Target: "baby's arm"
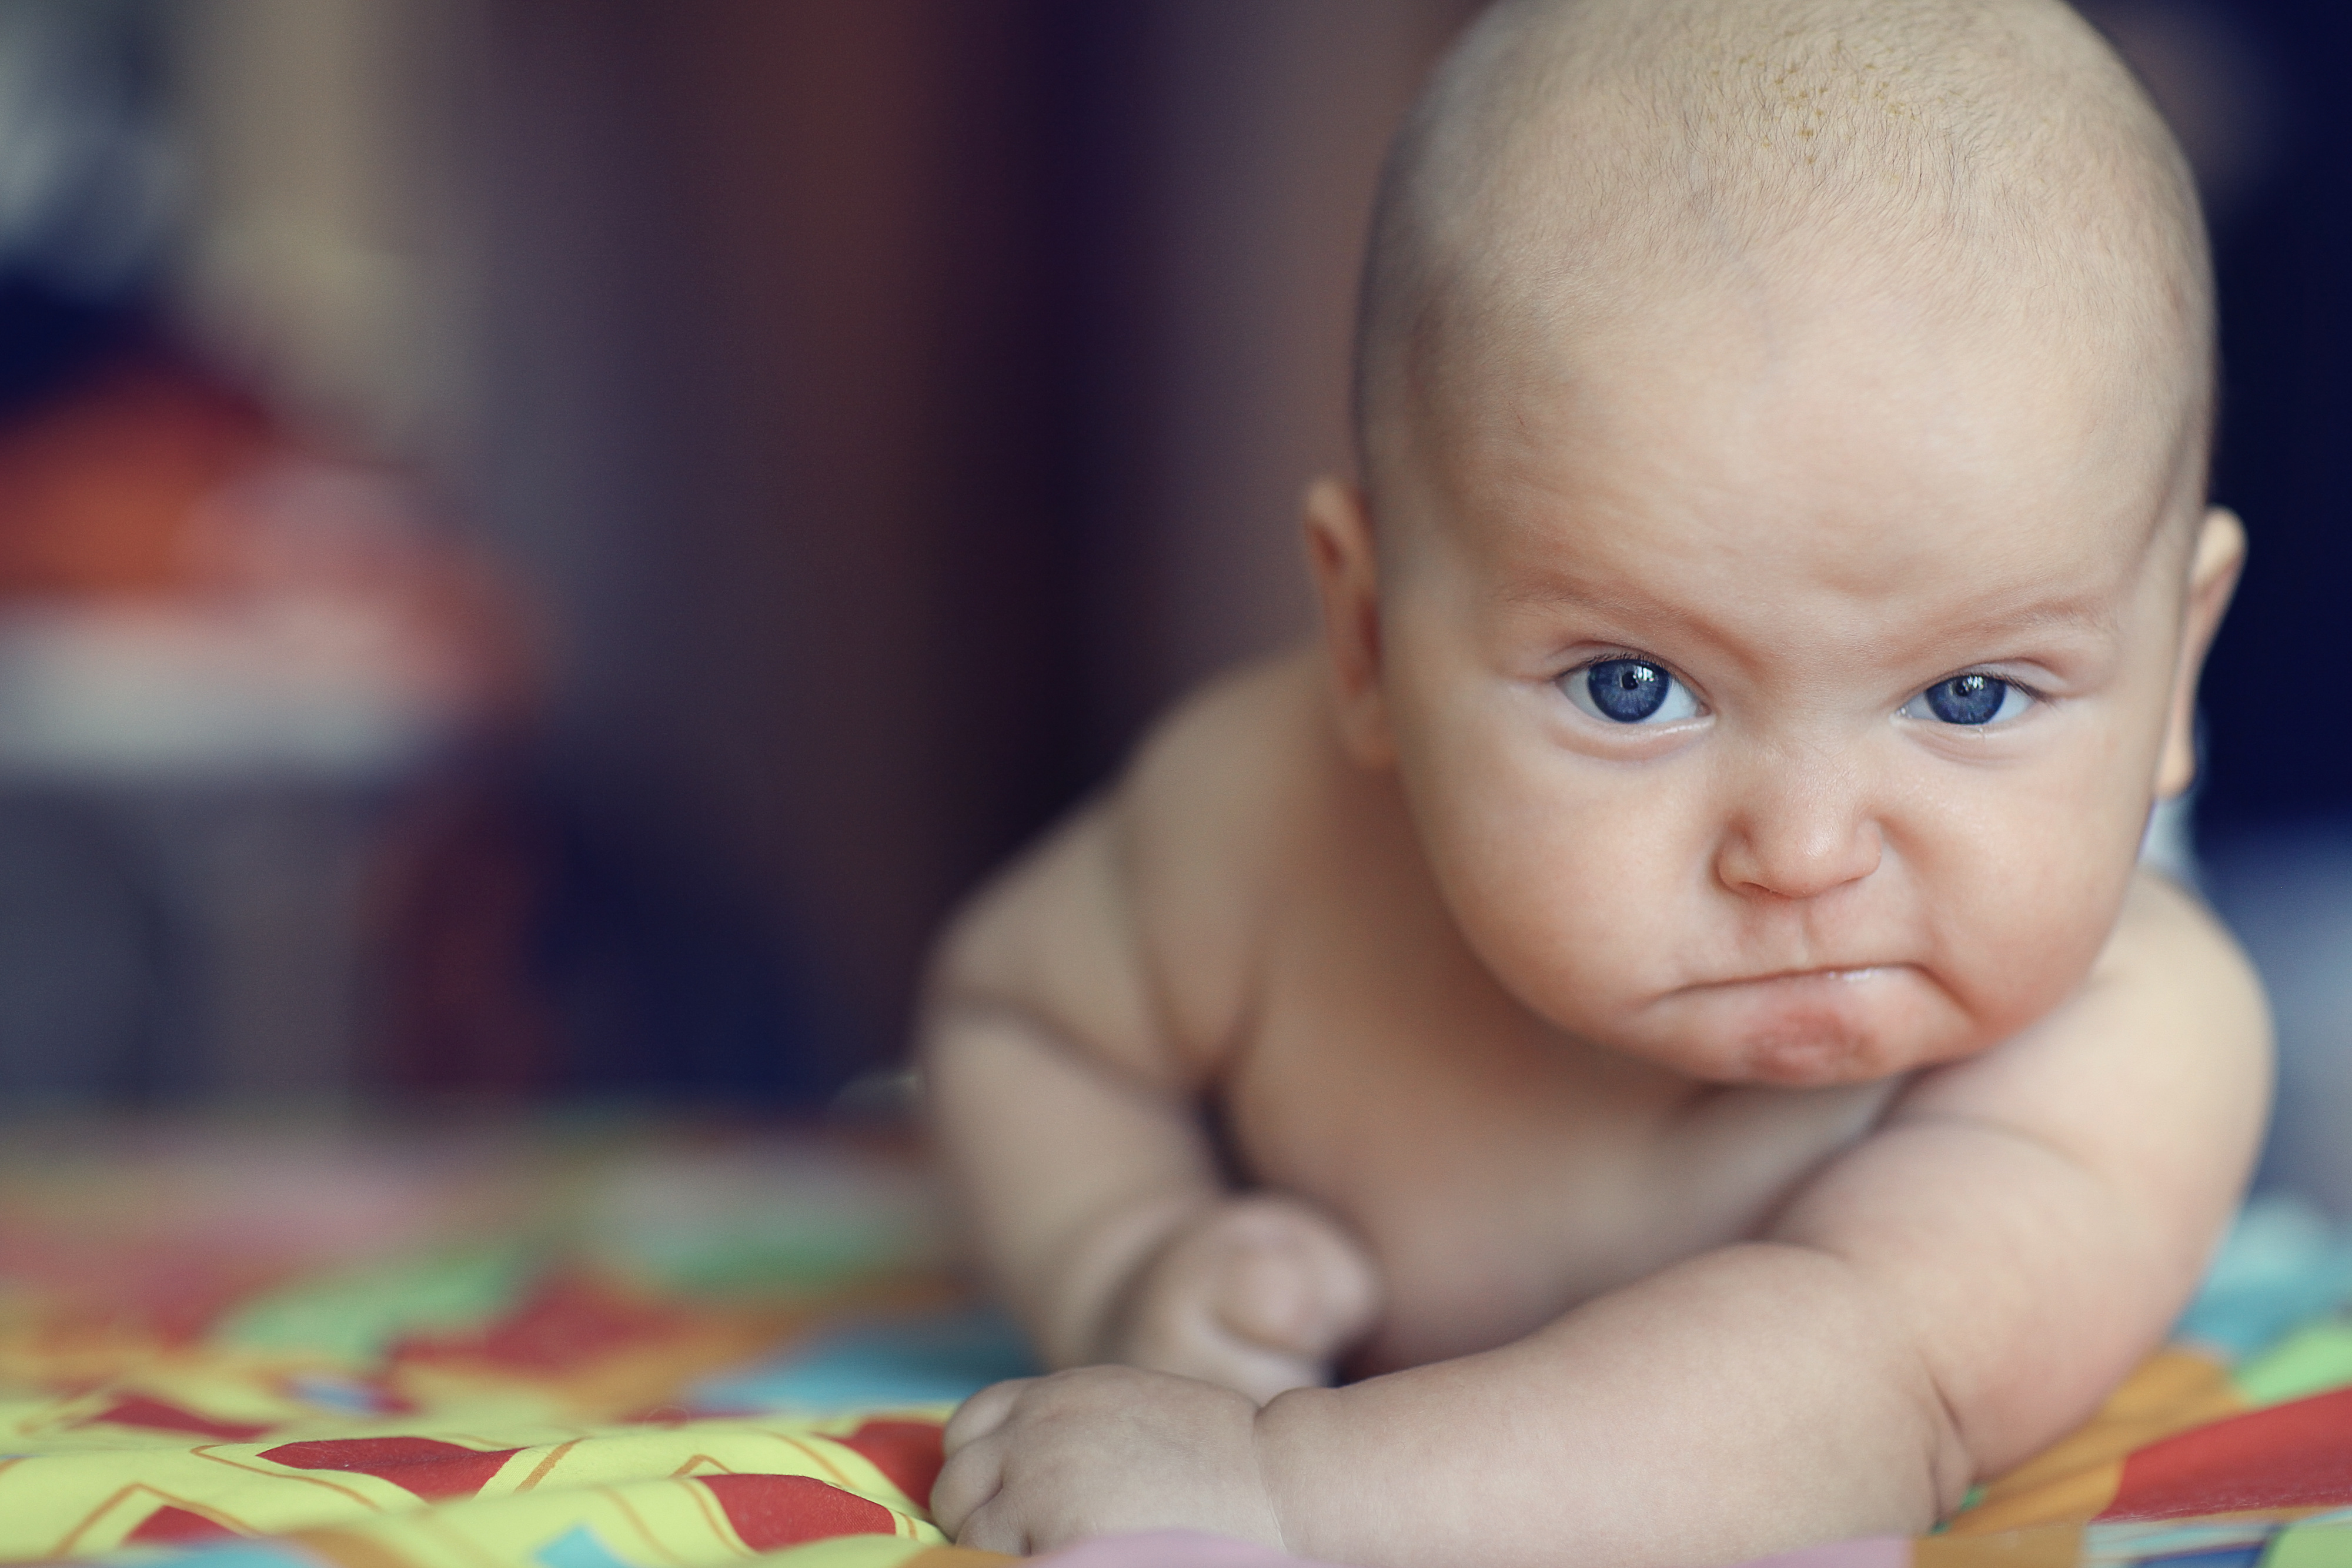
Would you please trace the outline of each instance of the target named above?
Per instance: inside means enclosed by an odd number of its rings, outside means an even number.
[[[940,1147],[994,1280],[1051,1365],[1117,1361],[1211,1380],[1261,1398],[1328,1378],[1330,1358],[1370,1323],[1378,1291],[1363,1250],[1331,1220],[1297,1199],[1229,1195],[1198,1118],[1199,1093],[1214,1060],[1178,1042],[1227,1034],[1242,990],[1245,915],[1198,878],[1219,859],[1187,852],[1188,803],[1205,793],[1196,779],[1166,779],[1228,751],[1247,690],[1220,694],[1180,720],[1113,797],[1081,812],[984,894],[944,942],[928,997],[922,1036],[927,1099]],[[1155,915],[1178,926],[1185,976],[1173,987],[1156,982],[1136,917],[1135,879],[1154,877]]]
[[[1105,1371],[992,1388],[958,1414],[935,1507],[973,1545],[1047,1545],[1078,1532],[1186,1523],[1278,1539],[1296,1552],[1369,1564],[1581,1562],[1608,1566],[1733,1561],[1808,1541],[1921,1528],[1957,1503],[1969,1482],[2021,1460],[2082,1418],[2160,1337],[2193,1285],[2247,1172],[2265,1103],[2267,1030],[2258,991],[2226,938],[2176,889],[2144,877],[2092,981],[2059,1013],[1990,1053],[1922,1078],[1876,1133],[1810,1181],[1760,1239],[1702,1255],[1594,1301],[1509,1347],[1333,1389],[1297,1389],[1255,1411],[1222,1389]]]

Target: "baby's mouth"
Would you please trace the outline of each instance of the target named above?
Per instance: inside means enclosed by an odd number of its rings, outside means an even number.
[[[1748,975],[1690,987],[1684,994],[1692,1010],[1681,1016],[1710,1041],[1716,1059],[1727,1064],[1732,1081],[1810,1087],[1874,1079],[1886,1071],[1885,1051],[1904,994],[1897,987],[1902,977],[1917,972],[1912,964],[1884,962],[1819,966]]]
[[[1850,967],[1824,967],[1779,971],[1705,983],[1696,988],[1704,989],[1729,988],[1750,986],[1800,985],[1810,982],[1857,985],[1888,977],[1906,966],[1884,964]]]

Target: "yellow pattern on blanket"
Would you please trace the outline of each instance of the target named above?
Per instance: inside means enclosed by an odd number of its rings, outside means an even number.
[[[310,1555],[362,1568],[394,1562],[429,1566],[538,1561],[555,1568],[584,1568],[602,1563],[717,1563],[830,1536],[880,1534],[914,1545],[944,1543],[910,1487],[927,1488],[938,1445],[934,1419],[708,1419],[635,1426],[485,1427],[409,1421],[380,1433],[301,1438],[280,1432],[244,1442],[157,1443],[158,1433],[100,1422],[53,1434],[40,1452],[0,1460],[0,1558],[21,1561],[85,1556],[125,1546],[185,1544],[236,1536],[287,1535]],[[6,1413],[13,1429],[28,1424],[21,1406]]]
[[[833,1415],[792,1408],[740,1409],[718,1374],[815,1352],[844,1325],[920,1325],[961,1296],[940,1263],[929,1198],[904,1148],[866,1139],[719,1137],[687,1133],[378,1139],[100,1128],[12,1138],[0,1178],[0,1562],[184,1555],[224,1568],[698,1568],[783,1551],[799,1568],[890,1568],[1000,1560],[949,1548],[923,1507],[939,1464],[940,1402]]]

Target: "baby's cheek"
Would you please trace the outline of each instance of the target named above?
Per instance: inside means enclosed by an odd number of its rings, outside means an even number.
[[[2054,1009],[2084,983],[2113,928],[2129,873],[2128,868],[2110,881],[2082,873],[2059,877],[2018,874],[2007,886],[1992,890],[1968,914],[1967,925],[1951,944],[1958,959],[1947,967],[1947,984],[1977,1023],[1980,1044],[1988,1046],[2013,1035]]]
[[[1613,1011],[1619,1002],[1654,988],[1691,939],[1694,923],[1671,873],[1675,851],[1640,833],[1565,819],[1529,825],[1518,834],[1486,839],[1440,869],[1440,880],[1457,925],[1478,959],[1500,983],[1533,1010],[1564,1027],[1586,1030]]]

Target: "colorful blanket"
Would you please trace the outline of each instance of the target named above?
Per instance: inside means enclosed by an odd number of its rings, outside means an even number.
[[[934,1207],[906,1147],[877,1137],[565,1129],[396,1136],[269,1128],[47,1124],[0,1139],[0,1561],[101,1561],[203,1568],[699,1568],[759,1556],[789,1568],[952,1568],[1006,1560],[948,1546],[925,1511],[945,1411],[972,1388],[1025,1369],[1017,1335],[971,1301],[947,1266]],[[2352,1244],[2310,1212],[2275,1204],[2249,1214],[2180,1334],[2080,1434],[1978,1495],[1939,1534],[1916,1542],[1856,1542],[1793,1559],[1817,1568],[2167,1563],[2180,1568],[2352,1566]],[[1166,1535],[1096,1542],[1066,1555],[1066,1568],[1235,1568],[1273,1559],[1234,1543]]]

